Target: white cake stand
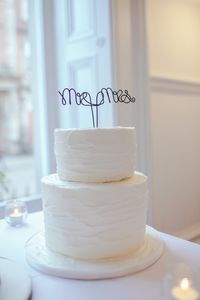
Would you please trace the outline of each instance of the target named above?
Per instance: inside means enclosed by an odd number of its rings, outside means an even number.
[[[0,258],[0,299],[5,300],[28,300],[31,294],[31,279],[23,269],[19,267],[16,263],[4,258]]]
[[[146,226],[146,234],[144,244],[137,250],[127,256],[112,259],[108,259],[97,261],[85,261],[71,258],[51,251],[46,248],[45,243],[44,234],[40,233],[33,236],[27,243],[26,248],[27,260],[31,266],[42,272],[64,278],[81,279],[89,280],[100,279],[113,278],[127,275],[144,269],[151,265],[158,260],[162,253],[164,248],[163,242],[160,237],[158,232],[154,229],[152,227]]]

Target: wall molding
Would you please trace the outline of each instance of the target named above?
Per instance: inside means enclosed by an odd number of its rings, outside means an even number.
[[[195,94],[200,94],[200,82],[196,81],[186,80],[176,79],[168,77],[153,75],[154,76],[150,76],[150,89],[153,91],[165,91],[169,93],[174,93]]]

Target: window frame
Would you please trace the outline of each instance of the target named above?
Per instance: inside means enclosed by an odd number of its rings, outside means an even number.
[[[55,28],[55,19],[54,0],[30,0],[30,33],[32,53],[32,73],[33,75],[32,88],[34,108],[34,137],[37,177],[39,178],[52,172],[55,171],[55,162],[53,146],[53,129],[59,126],[58,119],[58,104],[55,100],[57,97],[57,76],[56,67],[57,61],[55,53],[56,53]]]

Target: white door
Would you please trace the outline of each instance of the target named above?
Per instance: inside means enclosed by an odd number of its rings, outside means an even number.
[[[59,68],[59,91],[63,91],[64,88],[73,88],[80,93],[85,92],[89,92],[94,103],[95,101],[96,93],[102,88],[112,87],[111,45],[110,26],[110,0],[62,0],[55,1],[56,5],[57,27],[58,60]],[[90,107],[79,106],[74,103],[71,105],[60,105],[61,127],[93,127],[91,110]],[[99,127],[112,126],[112,104],[106,103],[99,108]],[[61,104],[61,96],[60,101]]]

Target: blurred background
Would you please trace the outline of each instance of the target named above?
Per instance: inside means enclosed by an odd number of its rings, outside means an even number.
[[[138,159],[137,169],[149,175],[149,187],[150,193],[148,222],[158,229],[188,239],[192,239],[200,235],[200,117],[200,0],[76,0],[0,0],[0,200],[30,196],[33,201],[40,192],[40,178],[44,175],[56,171],[53,144],[53,130],[57,127],[92,127],[90,112],[87,108],[71,106],[62,106],[58,91],[62,91],[65,87],[73,87],[82,92],[89,91],[93,96],[103,87],[127,89],[138,100],[132,105],[105,104],[100,111],[100,127],[117,126],[137,126]]]
[[[33,110],[31,86],[31,50],[28,19],[29,21],[28,5],[28,1],[11,1],[1,0],[0,3],[0,170],[6,175],[8,182],[4,184],[8,185],[9,193],[4,197],[15,197],[28,195],[36,192],[35,175],[33,156]],[[0,197],[3,197],[3,190]],[[1,177],[3,181],[3,174]]]

